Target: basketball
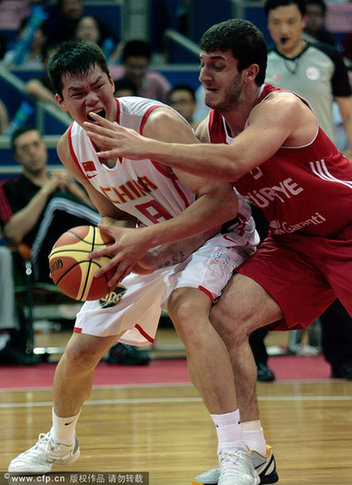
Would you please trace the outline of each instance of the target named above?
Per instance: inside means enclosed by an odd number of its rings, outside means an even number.
[[[49,263],[50,275],[53,281],[62,292],[68,296],[76,300],[82,301],[99,299],[105,296],[111,291],[108,286],[108,282],[114,273],[115,269],[112,269],[98,278],[94,278],[94,273],[110,260],[110,257],[103,257],[99,259],[88,259],[88,254],[94,250],[102,249],[107,245],[114,242],[108,235],[101,232],[98,227],[92,226],[79,226],[69,230],[60,236],[54,245],[49,256]]]

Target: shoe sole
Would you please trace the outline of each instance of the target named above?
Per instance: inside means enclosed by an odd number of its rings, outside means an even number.
[[[59,462],[62,464],[70,464],[75,462],[80,456],[80,449],[78,448],[77,452],[75,454],[68,458]]]
[[[57,460],[57,463],[53,463],[53,464],[49,470],[39,470],[41,471],[29,469],[15,470],[11,470],[9,466],[8,471],[14,475],[29,474],[37,475],[45,473],[49,473],[52,471],[52,467],[56,464],[61,465],[66,465],[74,463],[80,456],[80,449],[78,449],[76,453],[73,455],[64,460]]]
[[[259,477],[260,479],[259,485],[267,485],[276,483],[280,480],[279,479],[277,472],[274,472],[269,475],[265,477]],[[203,483],[193,480],[192,485],[204,485]],[[209,483],[205,485],[218,485],[218,482],[212,482],[214,483]]]

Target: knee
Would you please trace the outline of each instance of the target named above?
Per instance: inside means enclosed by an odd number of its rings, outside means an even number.
[[[190,320],[194,314],[194,308],[190,299],[185,297],[184,291],[182,290],[177,290],[173,291],[169,298],[168,303],[168,312],[171,318],[175,323],[178,322],[182,323]]]
[[[69,368],[75,369],[76,370],[81,369],[88,370],[94,368],[100,360],[100,354],[98,355],[94,347],[95,346],[88,342],[82,342],[76,341],[74,342],[69,342],[65,350],[64,356],[65,360],[65,365]]]
[[[210,325],[208,313],[209,309],[204,303],[202,299],[193,298],[182,289],[176,289],[170,296],[168,302],[168,312],[178,334],[185,344],[190,345],[192,344],[197,345],[202,334],[206,331],[206,327]]]

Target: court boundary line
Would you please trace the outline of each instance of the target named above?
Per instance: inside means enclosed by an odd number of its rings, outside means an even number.
[[[115,405],[134,404],[152,404],[173,403],[202,402],[201,397],[182,397],[178,398],[170,397],[156,397],[154,398],[137,398],[103,399],[90,399],[85,402],[85,405],[107,405],[111,404]],[[293,401],[297,402],[304,401],[322,402],[331,401],[352,401],[352,395],[348,396],[344,395],[345,396],[263,396],[258,398],[258,402],[282,402]],[[43,401],[33,402],[29,402],[15,403],[11,402],[7,403],[0,403],[0,409],[14,408],[43,407],[52,406],[52,401]]]
[[[188,381],[178,382],[174,383],[170,382],[162,383],[142,383],[120,384],[110,384],[112,385],[105,384],[93,385],[93,389],[118,389],[129,388],[168,387],[177,386],[175,387],[184,386],[193,386],[192,382]],[[305,383],[309,384],[314,383],[338,382],[345,381],[345,379],[334,379],[329,378],[325,379],[294,379],[280,379],[275,382],[282,383]],[[0,394],[4,392],[15,392],[38,391],[45,391],[52,390],[52,386],[46,386],[42,387],[14,387],[0,388]]]

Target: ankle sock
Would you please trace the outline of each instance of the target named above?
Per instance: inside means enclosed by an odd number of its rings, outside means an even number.
[[[241,425],[243,433],[243,437],[246,445],[249,449],[249,450],[256,451],[265,457],[267,453],[266,443],[262,426],[261,425],[260,420],[255,420],[251,421],[242,422]]]
[[[222,414],[210,415],[215,425],[218,439],[218,453],[223,450],[228,451],[233,451],[239,448],[246,450],[246,446],[243,437],[240,421],[240,416],[238,408],[237,410],[229,413]]]
[[[74,416],[70,417],[64,417],[64,418],[57,416],[53,407],[52,409],[52,427],[50,431],[50,435],[55,442],[68,445],[73,443],[75,438],[75,430],[76,426],[80,413],[80,412]]]

